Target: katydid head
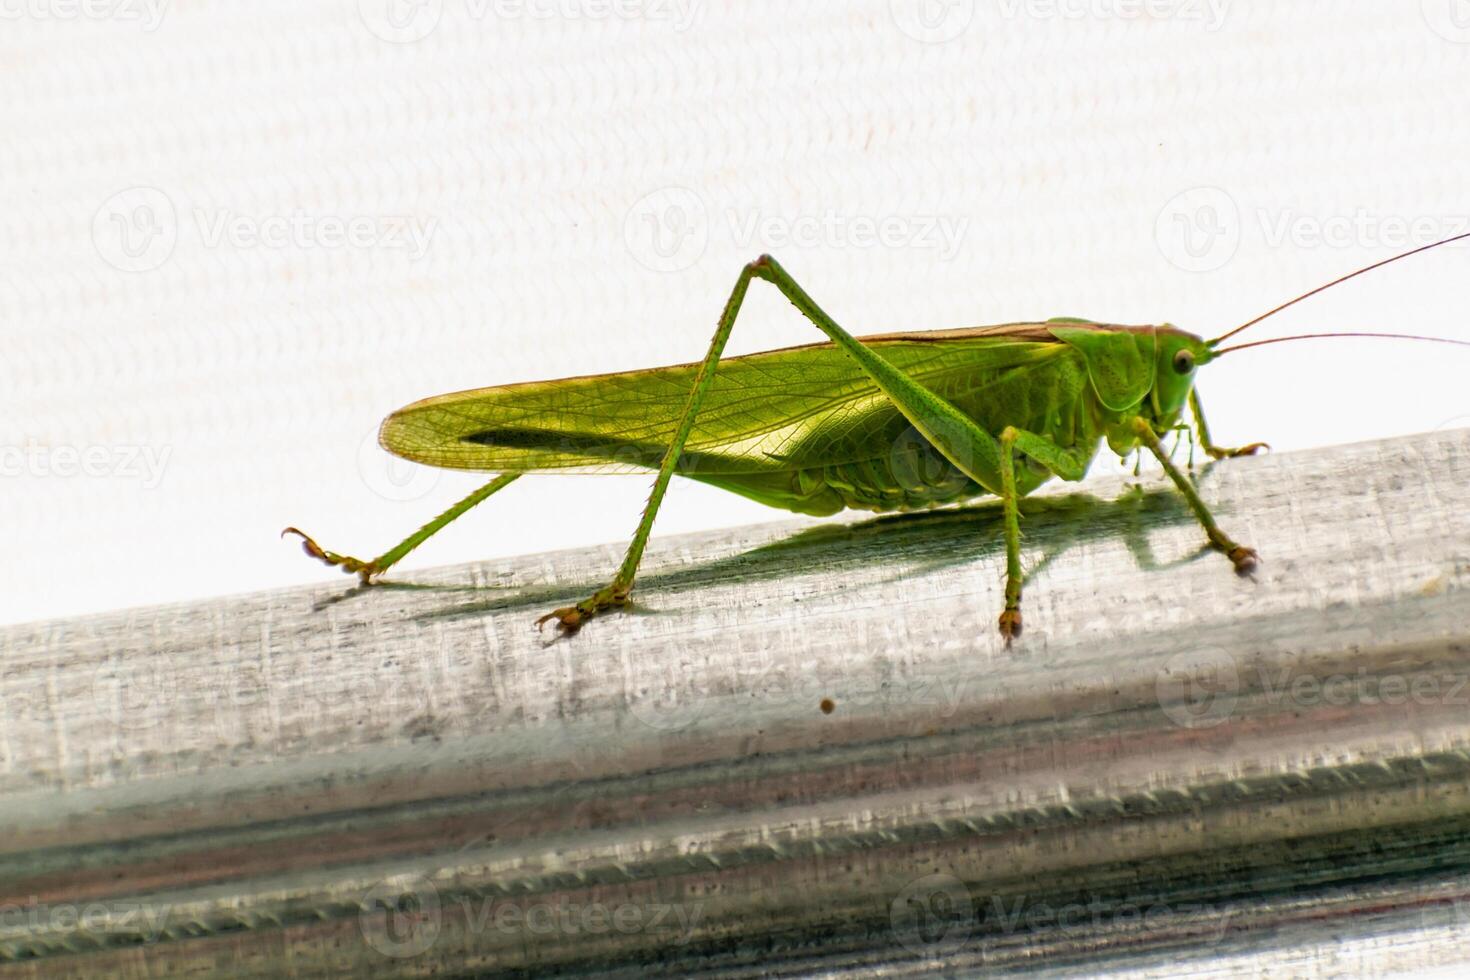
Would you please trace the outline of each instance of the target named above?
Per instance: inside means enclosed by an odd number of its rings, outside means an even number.
[[[1205,340],[1169,325],[1128,326],[1124,325],[1051,321],[1047,326],[1053,335],[1081,355],[1087,369],[1087,379],[1098,404],[1107,414],[1102,421],[1105,438],[1113,451],[1124,456],[1137,448],[1139,439],[1130,419],[1138,415],[1149,419],[1159,432],[1173,426],[1187,401],[1197,367],[1214,356]]]
[[[1187,402],[1198,367],[1216,356],[1206,340],[1169,325],[1130,326],[1095,324],[1072,326],[1058,324],[1049,328],[1056,337],[1082,354],[1087,366],[1089,383],[1102,407],[1115,415],[1118,424],[1109,430],[1109,441],[1118,452],[1128,451],[1136,442],[1126,423],[1126,417],[1136,414],[1150,418],[1160,430],[1174,425]]]
[[[1162,428],[1174,425],[1188,401],[1198,368],[1212,359],[1216,355],[1206,340],[1167,324],[1155,328],[1157,353],[1154,383],[1149,393],[1148,406],[1157,427]]]
[[[1221,347],[1222,342],[1298,302],[1363,273],[1435,247],[1470,238],[1468,232],[1395,255],[1335,279],[1282,304],[1215,339],[1207,340],[1168,324],[1131,326],[1065,319],[1048,321],[1046,327],[1053,335],[1082,356],[1092,392],[1107,414],[1102,424],[1109,446],[1121,456],[1135,450],[1141,442],[1133,421],[1141,416],[1159,433],[1176,426],[1192,392],[1198,368],[1225,353],[1276,343],[1322,337],[1386,337],[1470,346],[1470,342],[1405,334],[1354,332],[1317,333],[1263,340]]]

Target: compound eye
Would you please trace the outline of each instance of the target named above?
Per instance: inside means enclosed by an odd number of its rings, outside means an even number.
[[[1174,357],[1173,362],[1173,367],[1176,372],[1181,375],[1186,375],[1195,369],[1195,359],[1192,351],[1186,348],[1178,351]]]

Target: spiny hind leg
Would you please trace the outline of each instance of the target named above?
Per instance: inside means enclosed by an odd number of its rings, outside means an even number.
[[[1185,498],[1205,532],[1211,544],[1229,558],[1238,574],[1245,575],[1253,571],[1259,563],[1259,555],[1254,549],[1240,544],[1222,531],[1199,495],[1192,481],[1176,467],[1164,449],[1150,422],[1141,417],[1135,417],[1132,424],[1142,443],[1155,455],[1176,487]]]
[[[744,267],[724,309],[706,355],[697,372],[682,417],[666,451],[645,510],[622,563],[611,584],[577,605],[555,610],[539,621],[558,620],[564,630],[573,631],[602,610],[625,605],[656,513],[677,464],[752,279],[760,278],[774,285],[815,326],[853,358],[879,388],[912,421],[926,439],[973,480],[984,485],[993,484],[995,479],[981,479],[981,472],[995,474],[1001,450],[995,438],[945,400],[906,375],[848,333],[825,313],[772,257],[764,255]]]
[[[627,606],[633,583],[657,513],[703,400],[713,379],[719,359],[730,334],[751,280],[765,260],[763,258],[744,267],[725,306],[705,356],[697,372],[678,426],[665,453],[644,511],[621,565],[609,584],[575,605],[556,609],[536,620],[538,628],[554,619],[564,633],[573,633],[600,612]]]
[[[1219,447],[1213,444],[1205,418],[1197,388],[1192,388],[1189,397],[1190,408],[1196,424],[1200,447],[1208,456],[1215,460],[1253,455],[1262,449],[1270,449],[1269,443],[1259,442],[1236,448]]]
[[[857,345],[810,300],[784,269],[770,255],[763,255],[744,266],[724,307],[706,354],[698,369],[678,425],[666,450],[644,511],[622,563],[610,584],[575,605],[556,609],[537,620],[538,627],[554,619],[564,632],[573,633],[601,611],[629,606],[629,597],[656,515],[708,390],[752,279],[761,278],[773,283],[813,323],[840,343],[845,339]]]
[[[301,539],[303,551],[309,556],[333,567],[339,567],[347,574],[357,573],[363,585],[370,584],[373,577],[380,574],[382,570],[375,560],[367,561],[346,555],[342,555],[323,548],[310,536],[294,526],[283,529],[280,536],[295,535]]]
[[[348,574],[357,574],[364,585],[371,584],[372,579],[381,574],[448,524],[493,494],[517,479],[520,474],[510,473],[498,476],[453,505],[388,551],[369,561],[329,551],[321,547],[313,538],[293,526],[284,529],[281,535],[294,534],[300,537],[306,554],[330,566],[339,567]]]

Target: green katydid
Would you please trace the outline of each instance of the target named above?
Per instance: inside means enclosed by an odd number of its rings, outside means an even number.
[[[1202,449],[1214,459],[1255,453],[1262,442],[1234,450],[1213,445],[1194,383],[1197,369],[1228,351],[1311,336],[1389,336],[1458,343],[1440,338],[1379,334],[1315,334],[1220,347],[1221,341],[1330,286],[1420,251],[1467,237],[1468,232],[1385,259],[1316,288],[1209,342],[1168,324],[1132,326],[1068,319],[854,338],[831,319],[772,257],[763,256],[742,269],[702,362],[678,366],[492,387],[426,398],[388,416],[379,437],[386,450],[417,463],[500,474],[370,562],[328,551],[294,527],[309,555],[370,582],[443,527],[526,472],[657,472],[655,483],[623,562],[609,584],[578,604],[543,615],[570,633],[601,611],[626,606],[651,528],[672,475],[695,479],[775,507],[822,517],[849,508],[888,511],[931,507],[990,494],[1001,498],[1007,563],[1000,631],[1007,641],[1020,634],[1022,581],[1019,499],[1053,477],[1081,480],[1104,440],[1120,456],[1147,448],[1158,459],[1217,549],[1244,575],[1256,567],[1258,553],[1222,532],[1188,476],[1176,467],[1161,443],[1189,404]],[[829,341],[721,360],[721,355],[753,278],[774,284]],[[938,452],[937,466],[916,465],[915,451]]]

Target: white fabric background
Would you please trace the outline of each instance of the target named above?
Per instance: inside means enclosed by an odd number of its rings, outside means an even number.
[[[697,359],[741,263],[769,249],[853,332],[953,326],[1062,315],[1176,323],[1211,336],[1318,282],[1415,241],[1466,228],[1470,9],[1464,0],[1281,3],[1262,0],[880,0],[799,4],[774,0],[381,0],[273,3],[0,0],[0,528],[0,621],[15,621],[335,578],[275,533],[298,523],[330,547],[371,557],[477,483],[477,477],[395,465],[370,442],[383,414],[422,395],[489,384]],[[1209,367],[1200,383],[1221,441],[1269,440],[1283,450],[1470,423],[1470,351],[1366,341],[1275,346]],[[523,480],[412,556],[406,567],[624,539],[635,525],[647,479],[563,477]],[[1333,328],[1412,330],[1466,337],[1470,250],[1445,249],[1357,281],[1273,321],[1258,334]],[[657,534],[781,516],[709,488],[675,482]],[[796,313],[758,283],[730,347],[736,353],[816,339]],[[421,254],[389,233],[404,223],[428,237]],[[355,240],[339,241],[331,223],[353,224]]]

